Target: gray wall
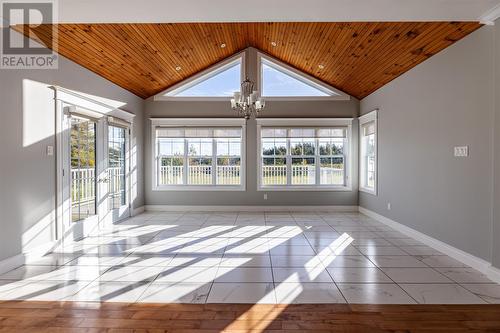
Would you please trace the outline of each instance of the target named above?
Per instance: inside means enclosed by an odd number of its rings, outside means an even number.
[[[361,114],[379,107],[379,153],[378,157],[379,175],[378,197],[360,192],[359,202],[362,206],[481,258],[490,260],[491,252],[492,171],[493,109],[494,105],[493,86],[493,27],[485,26],[378,90],[361,101]],[[454,158],[453,146],[469,145],[470,153],[469,158]],[[388,201],[392,206],[391,211],[387,210]]]
[[[500,267],[500,19],[498,19],[494,27],[494,44],[495,48],[494,52],[495,80],[494,93],[495,97],[494,138],[494,184],[493,207],[493,228],[492,237],[493,241],[492,262],[495,267]]]
[[[53,240],[55,212],[55,156],[46,156],[47,145],[55,146],[55,115],[53,93],[47,86],[56,85],[86,93],[123,102],[123,109],[137,114],[134,125],[135,143],[140,157],[142,157],[143,120],[142,116],[143,100],[93,73],[61,57],[58,70],[0,70],[0,145],[0,260],[22,253]],[[134,208],[144,204],[142,158],[139,158],[138,173],[138,195],[133,204]],[[33,103],[35,96],[38,103]]]
[[[257,164],[254,162],[257,158],[256,144],[257,144],[255,120],[250,120],[247,125],[247,150],[246,191],[242,192],[225,192],[221,191],[205,192],[184,191],[180,192],[158,191],[152,191],[151,166],[152,159],[151,152],[151,126],[150,117],[192,118],[217,117],[234,117],[234,112],[230,108],[229,102],[155,101],[151,98],[146,101],[145,110],[145,138],[145,200],[147,205],[357,205],[358,201],[357,184],[357,174],[353,179],[353,192],[320,192],[316,191],[304,192],[292,192],[288,191],[274,192],[268,192],[268,200],[263,199],[264,192],[257,192]],[[296,101],[292,102],[280,101],[268,101],[262,117],[357,117],[359,108],[359,101],[354,98],[348,101]],[[256,64],[254,54],[255,50],[251,49],[247,59],[248,63],[247,74],[251,80],[256,80]],[[357,126],[353,126],[353,130],[355,139],[354,146],[357,146]]]

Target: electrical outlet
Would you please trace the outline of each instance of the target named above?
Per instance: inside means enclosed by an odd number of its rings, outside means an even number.
[[[268,198],[268,196],[266,192],[264,195],[264,200],[267,200]]]
[[[457,146],[455,147],[454,148],[454,156],[457,157],[468,157],[469,155],[468,146]]]
[[[391,203],[389,203],[391,202],[387,203],[387,210],[389,210],[390,212],[391,208]]]

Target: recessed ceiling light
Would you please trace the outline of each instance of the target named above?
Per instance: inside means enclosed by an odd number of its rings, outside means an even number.
[[[278,44],[274,41],[272,41],[271,44],[273,47],[276,47],[277,45]]]
[[[225,48],[226,46],[225,42],[224,44],[223,42],[220,46],[221,48]]]
[[[178,65],[175,69],[176,71],[180,71],[182,68],[179,66]]]
[[[319,69],[323,69],[326,67],[322,64],[320,64],[318,65]]]

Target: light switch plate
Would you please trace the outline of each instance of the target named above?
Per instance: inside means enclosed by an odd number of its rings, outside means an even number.
[[[46,152],[47,156],[53,156],[54,154],[54,147],[50,145],[48,147],[47,145]]]
[[[469,152],[468,148],[470,148],[467,146],[456,146],[458,147],[454,147],[454,156],[457,157],[467,157],[469,156]]]

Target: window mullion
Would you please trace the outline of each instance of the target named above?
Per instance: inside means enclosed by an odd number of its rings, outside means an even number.
[[[161,159],[159,155],[160,149],[159,147],[160,145],[159,139],[157,139],[155,134],[156,142],[156,147],[155,151],[156,161],[156,179],[155,183],[157,187],[158,186],[160,185],[161,165]]]
[[[184,144],[183,167],[183,185],[187,185],[188,183],[188,169],[189,171],[188,164],[188,153],[189,155],[188,148],[188,141],[185,137],[184,139]]]
[[[287,137],[286,142],[286,148],[287,152],[286,153],[286,160],[287,180],[287,185],[292,185],[292,181],[291,183],[292,177],[292,163],[291,151],[290,138]]]
[[[320,164],[319,145],[319,139],[317,138],[315,138],[315,166],[316,174],[315,181],[316,185],[320,185],[321,184],[320,179],[320,175],[321,169]]]
[[[350,167],[350,165],[348,165],[348,161],[346,153],[350,149],[348,140],[345,137],[344,140],[343,158],[344,172],[344,186],[347,186],[349,178],[348,171]]]
[[[216,185],[217,183],[217,160],[216,162],[217,156],[217,150],[216,139],[214,138],[212,138],[212,185]]]

